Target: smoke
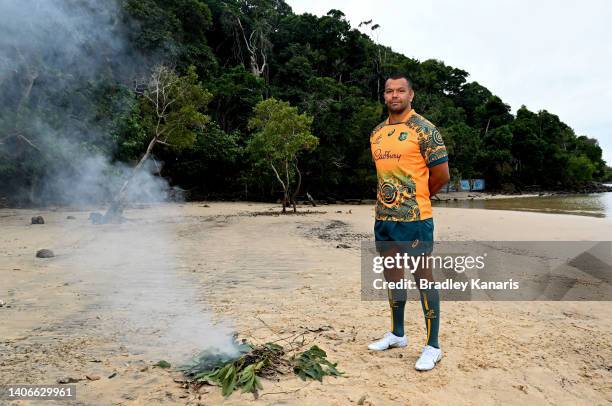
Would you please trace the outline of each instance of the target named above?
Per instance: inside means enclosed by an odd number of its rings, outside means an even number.
[[[116,150],[117,131],[134,105],[134,95],[128,90],[135,79],[146,75],[147,67],[152,66],[157,58],[144,55],[129,44],[130,27],[134,26],[115,1],[73,0],[26,0],[21,2],[9,1],[0,4],[0,193],[16,204],[46,205],[51,204],[78,205],[108,202],[117,186],[130,172],[124,164],[115,164],[112,158]],[[139,175],[142,192],[134,191],[130,197],[158,200],[149,191],[162,187],[154,175],[161,169],[161,163],[147,167],[149,176]]]
[[[139,354],[151,360],[165,359],[174,362],[183,362],[204,349],[226,354],[236,354],[232,327],[224,320],[216,320],[205,310],[197,280],[190,271],[189,258],[193,258],[192,248],[180,246],[175,243],[177,232],[183,220],[180,210],[176,205],[158,205],[145,211],[128,213],[138,217],[122,224],[111,224],[99,226],[86,225],[97,232],[78,244],[78,249],[59,259],[61,266],[70,271],[76,269],[74,284],[84,296],[97,298],[86,314],[84,324],[94,329],[96,335],[106,335],[122,344],[133,354]]]
[[[15,204],[60,204],[75,207],[109,202],[125,179],[132,175],[132,165],[114,161],[117,127],[133,107],[134,97],[128,89],[135,79],[145,76],[147,68],[154,66],[156,57],[144,56],[130,45],[129,32],[136,24],[124,15],[116,2],[89,0],[25,0],[0,2],[0,199],[3,195]],[[167,358],[178,358],[194,351],[213,348],[226,353],[234,350],[230,327],[215,325],[200,303],[194,284],[178,271],[175,229],[160,223],[157,209],[150,209],[147,222],[129,221],[121,225],[87,226],[82,232],[88,242],[69,247],[54,247],[67,253],[56,261],[79,277],[79,288],[96,298],[96,305],[110,316],[97,324],[100,331],[115,332],[117,339],[135,346],[139,343],[146,343],[145,353],[168,354]],[[132,180],[127,203],[164,202],[181,197],[159,174],[162,164],[151,159]]]
[[[100,153],[79,150],[65,140],[57,139],[54,146],[59,150],[56,155],[68,157],[65,162],[70,166],[54,166],[50,168],[45,177],[45,182],[38,187],[38,198],[44,202],[59,202],[76,208],[89,206],[109,201],[126,179],[130,179],[130,185],[126,198],[127,202],[138,203],[158,203],[170,201],[182,201],[184,196],[181,189],[177,187],[171,187],[166,180],[158,175],[164,165],[153,158],[147,160],[139,172],[134,173],[133,166],[120,162],[111,162],[108,157]]]
[[[32,73],[40,73],[44,70],[56,70],[55,77],[70,82],[74,79],[80,80],[95,78],[100,72],[101,68],[117,69],[122,67],[121,63],[134,56],[125,40],[126,28],[119,17],[120,11],[116,2],[112,1],[99,2],[92,0],[65,1],[59,0],[24,0],[22,1],[5,1],[1,3],[0,24],[3,34],[0,38],[0,67],[4,73],[12,71],[18,72],[25,68]],[[42,86],[53,85],[48,83]]]

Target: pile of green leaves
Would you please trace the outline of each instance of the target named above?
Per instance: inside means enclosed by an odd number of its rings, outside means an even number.
[[[283,372],[282,369],[288,369],[288,365],[283,358],[284,352],[283,348],[277,344],[267,343],[261,346],[252,346],[246,343],[241,343],[238,356],[219,355],[208,351],[201,353],[193,363],[182,368],[183,372],[194,382],[220,386],[225,397],[229,396],[237,389],[242,389],[242,392],[252,392],[256,398],[258,395],[258,390],[263,388],[258,377],[270,377]]]
[[[323,377],[327,375],[332,376],[339,376],[343,373],[336,369],[337,363],[332,363],[328,361],[326,352],[314,344],[310,349],[301,353],[298,357],[294,359],[293,366],[293,370],[302,380],[315,379],[321,382]]]
[[[311,379],[321,381],[324,375],[339,376],[343,373],[336,369],[337,364],[333,364],[326,359],[326,353],[316,345],[294,357],[288,358],[282,346],[272,343],[267,343],[260,346],[253,346],[243,342],[240,346],[238,355],[232,356],[218,354],[208,351],[202,353],[191,363],[180,368],[191,381],[197,384],[205,384],[221,386],[223,396],[228,397],[237,389],[241,389],[243,393],[250,392],[257,398],[258,392],[262,387],[259,377],[269,378],[292,371],[304,380]]]

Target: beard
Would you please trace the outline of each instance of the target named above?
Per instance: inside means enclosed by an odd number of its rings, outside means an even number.
[[[400,103],[396,105],[392,105],[391,103],[387,104],[387,108],[390,113],[396,114],[401,113],[407,110],[409,106],[409,103],[401,103],[400,101]]]

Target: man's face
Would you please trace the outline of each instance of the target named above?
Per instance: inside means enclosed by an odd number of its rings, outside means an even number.
[[[385,84],[384,99],[390,113],[400,113],[404,111],[409,107],[414,96],[414,92],[410,87],[408,82],[405,78],[398,79],[388,79]]]

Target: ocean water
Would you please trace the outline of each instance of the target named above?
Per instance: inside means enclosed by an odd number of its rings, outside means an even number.
[[[561,195],[534,197],[503,198],[486,200],[471,200],[449,201],[439,202],[434,200],[433,205],[439,207],[448,207],[471,208],[526,211],[579,215],[597,217],[612,217],[612,192],[602,193]]]

